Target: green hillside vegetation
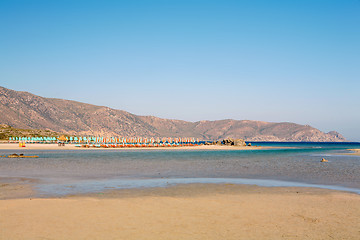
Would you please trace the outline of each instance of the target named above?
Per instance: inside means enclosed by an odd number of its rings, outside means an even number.
[[[53,131],[40,129],[24,129],[14,128],[8,125],[4,124],[0,124],[0,140],[9,140],[9,137],[57,137],[63,134],[61,134]]]

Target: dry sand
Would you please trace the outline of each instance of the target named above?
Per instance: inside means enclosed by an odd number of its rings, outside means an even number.
[[[221,185],[211,184],[192,184],[166,188],[143,189],[112,191],[107,193],[61,198],[39,199],[14,199],[0,200],[0,239],[157,239],[237,239],[360,239],[360,195],[326,190],[303,188],[267,188],[252,186],[225,184]]]
[[[0,150],[25,150],[29,149],[30,150],[65,150],[88,149],[109,149],[107,150],[116,149],[135,149],[140,150],[144,149],[149,150],[157,150],[161,149],[166,150],[172,150],[176,149],[185,150],[247,150],[264,149],[264,147],[249,146],[243,147],[235,146],[205,145],[195,146],[173,147],[150,147],[134,148],[136,147],[128,148],[92,148],[94,147],[89,148],[77,147],[73,144],[67,144],[64,146],[58,146],[58,144],[26,144],[26,147],[19,147],[19,144],[13,143],[0,143]],[[269,146],[265,148],[270,148]]]

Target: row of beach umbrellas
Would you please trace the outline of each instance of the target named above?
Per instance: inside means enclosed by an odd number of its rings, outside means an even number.
[[[64,142],[83,143],[156,143],[161,143],[159,142],[166,143],[192,143],[199,142],[199,139],[191,138],[161,138],[157,138],[135,137],[131,138],[121,137],[85,137],[87,136],[81,137],[68,137],[63,136],[59,137],[10,137],[8,141],[15,141],[38,142],[51,142],[60,141]]]
[[[46,141],[44,142],[53,141],[57,141],[57,138],[55,137],[9,137],[9,141],[26,141],[37,142]]]

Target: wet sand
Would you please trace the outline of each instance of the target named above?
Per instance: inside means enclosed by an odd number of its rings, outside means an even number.
[[[143,147],[139,148],[135,147],[121,148],[96,148],[92,147],[88,148],[81,147],[77,147],[73,144],[67,144],[64,146],[58,146],[58,144],[26,144],[26,147],[19,147],[19,144],[13,143],[0,143],[0,150],[74,150],[79,149],[77,150],[92,149],[109,149],[107,150],[116,149],[132,149],[143,150],[141,149],[150,150],[152,149],[157,150],[173,150],[177,149],[186,150],[249,150],[264,149],[264,147],[250,146],[246,146],[242,147],[242,146],[208,145],[191,146],[175,147]],[[274,147],[266,147],[266,149],[272,148]]]
[[[165,188],[136,189],[111,191],[102,193],[42,199],[23,198],[0,200],[0,239],[360,239],[360,195],[335,191],[305,188],[268,188],[245,185],[219,184],[191,184]]]
[[[0,177],[0,200],[8,199],[23,198],[30,198],[36,194],[33,190],[33,186],[34,184],[37,180],[32,179],[28,178],[4,178]]]

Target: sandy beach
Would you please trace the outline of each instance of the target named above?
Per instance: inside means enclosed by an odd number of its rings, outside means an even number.
[[[62,198],[49,198],[45,199],[23,198],[0,200],[0,239],[360,239],[360,196],[355,194],[326,190],[303,188],[266,188],[253,186],[224,184],[192,184],[165,188],[121,190],[104,193],[81,196],[70,196]]]
[[[26,147],[19,147],[19,144],[15,143],[0,143],[0,150],[65,150],[88,149],[110,149],[108,150],[115,149],[137,149],[139,150],[144,149],[148,150],[153,149],[157,150],[162,149],[166,150],[167,148],[172,150],[177,149],[184,149],[188,150],[192,149],[197,150],[249,150],[264,149],[264,147],[252,146],[248,146],[244,147],[240,146],[210,145],[189,146],[177,147],[144,147],[138,148],[134,147],[130,148],[98,148],[90,147],[92,148],[77,147],[73,144],[67,144],[64,146],[58,146],[58,144],[26,144]],[[269,146],[265,148],[270,148]]]
[[[108,169],[114,169],[117,176],[145,171],[149,174],[165,173],[169,169],[180,168],[184,165],[176,166],[176,161],[150,160],[145,161],[135,152],[140,161],[127,160],[122,153],[115,158],[124,160],[123,165],[111,159],[113,153],[104,151],[99,159],[106,159],[94,165],[82,163],[81,159],[74,163],[79,156],[65,160],[53,158],[25,159],[3,159],[4,176],[14,169],[19,170],[8,178],[0,177],[0,239],[155,239],[275,239],[360,239],[360,194],[313,188],[285,187],[260,187],[252,185],[218,184],[185,184],[159,188],[138,188],[117,190],[113,187],[94,193],[80,194],[76,192],[72,195],[38,195],[36,185],[45,179],[35,178],[40,170],[53,178],[58,172],[70,174],[65,176],[82,176],[83,172],[88,173],[96,168],[95,175],[104,172],[104,177],[114,173]],[[252,170],[253,159],[248,164],[245,160],[232,162],[230,157],[226,166],[219,155],[220,160],[207,161],[204,167],[202,158],[189,165],[194,169],[200,167],[201,171],[233,171],[244,174]],[[342,168],[334,168],[335,172],[331,170],[336,161],[330,159],[329,164],[321,164],[317,158],[306,168],[302,165],[296,165],[298,160],[286,160],[286,164],[291,163],[297,171],[303,170],[309,173],[310,169],[315,169],[314,175],[324,176],[320,173],[332,174],[337,177]],[[93,148],[78,148],[73,145],[60,147],[56,144],[28,144],[24,149],[15,144],[2,143],[0,149],[21,152],[27,155],[26,150],[65,150],[82,149],[86,151]],[[216,150],[263,149],[259,147],[240,147],[211,145],[207,146],[172,148],[145,148],[166,150],[183,149]],[[345,166],[343,173],[353,169],[355,175],[346,175],[346,181],[356,183],[356,169]],[[290,168],[284,168],[284,174],[292,173]],[[169,158],[166,152],[160,152],[160,157],[165,153],[165,159]],[[189,172],[191,168],[185,168],[179,172]],[[80,155],[93,152],[72,152]],[[53,151],[52,154],[63,154],[64,152]],[[46,165],[51,160],[55,165]],[[60,184],[63,175],[59,174]],[[44,168],[37,168],[39,164]],[[140,150],[144,148],[131,148]],[[24,176],[17,178],[11,176]]]
[[[353,152],[351,153],[347,153],[347,155],[351,155],[360,156],[360,149],[346,149]]]

